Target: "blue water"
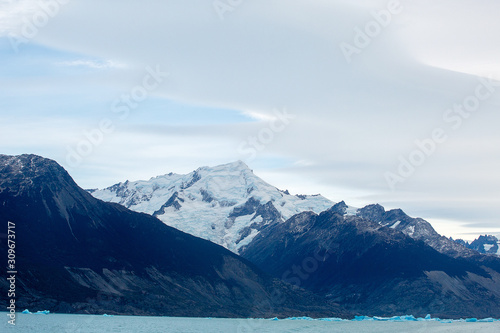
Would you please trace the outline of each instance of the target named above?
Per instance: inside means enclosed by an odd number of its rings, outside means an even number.
[[[80,333],[123,332],[145,333],[158,332],[215,333],[224,332],[247,333],[256,332],[272,333],[279,332],[308,332],[312,333],[333,332],[419,332],[423,333],[434,332],[500,332],[500,321],[487,320],[483,321],[467,320],[455,321],[430,319],[417,321],[411,317],[378,318],[360,317],[358,321],[339,320],[335,319],[313,320],[306,318],[276,320],[268,319],[227,319],[160,317],[116,316],[77,315],[59,314],[16,314],[16,326],[9,325],[6,312],[0,314],[4,318],[0,324],[1,332],[56,332]]]

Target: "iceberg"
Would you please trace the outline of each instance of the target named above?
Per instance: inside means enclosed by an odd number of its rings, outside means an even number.
[[[492,318],[482,318],[484,319],[479,319],[478,322],[492,322],[497,321],[496,319]]]
[[[305,316],[303,317],[290,317],[285,319],[288,320],[307,320],[311,321],[309,320],[314,320],[314,319],[310,317],[305,317]]]
[[[43,314],[47,315],[51,312],[48,310],[44,310],[42,311],[38,311],[34,313],[36,315]]]
[[[434,321],[442,323],[465,322],[493,322],[500,321],[500,319],[488,318],[480,319],[474,318],[460,319],[458,320],[448,319],[432,318],[430,313],[423,318],[417,318],[412,315],[397,316],[389,317],[382,317],[376,316],[372,317],[368,316],[355,316],[355,318],[350,321],[384,321],[397,322],[420,321]],[[319,320],[328,320],[327,318]]]
[[[367,316],[355,316],[355,318],[351,320],[354,321],[372,321],[375,320],[371,317]]]
[[[27,314],[35,314],[39,315],[40,314],[44,314],[46,315],[50,313],[50,311],[48,310],[38,311],[34,313],[30,312],[27,308],[20,313]]]

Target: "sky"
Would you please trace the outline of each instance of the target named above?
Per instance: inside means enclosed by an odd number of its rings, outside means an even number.
[[[388,209],[400,208],[410,215],[428,220],[442,235],[471,240],[482,234],[500,235],[500,35],[500,2],[492,0],[397,1],[297,0],[194,0],[188,1],[0,0],[0,153],[15,155],[29,152],[51,158],[63,165],[82,188],[103,188],[124,180],[146,179],[171,172],[187,173],[201,166],[210,166],[242,160],[268,183],[296,194],[321,194],[335,202],[342,200],[355,208],[378,202]]]

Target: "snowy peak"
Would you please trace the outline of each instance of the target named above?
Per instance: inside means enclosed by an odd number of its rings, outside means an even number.
[[[430,237],[439,236],[428,222],[422,219],[410,217],[400,209],[394,209],[386,211],[384,207],[378,204],[372,204],[358,210],[356,215],[362,218],[378,223],[379,225],[400,231],[413,238],[422,240]]]
[[[319,214],[304,212],[294,216],[283,223],[270,226],[262,231],[249,245],[239,252],[242,256],[270,274],[308,290],[324,295],[330,301],[345,305],[352,304],[366,312],[372,311],[378,314],[402,312],[444,313],[445,309],[455,316],[466,314],[483,317],[498,315],[500,302],[500,260],[487,256],[476,256],[454,258],[432,247],[448,246],[445,241],[433,243],[434,239],[428,239],[432,244],[425,241],[417,241],[399,231],[411,227],[418,228],[427,225],[422,219],[412,219],[400,210],[385,211],[381,206],[373,205],[360,212],[372,211],[379,221],[345,214],[346,204],[342,202]]]
[[[197,236],[207,239],[236,252],[242,247],[247,245],[261,230],[271,224],[281,223],[295,214],[305,211],[321,212],[331,207],[334,203],[320,195],[292,195],[287,191],[282,191],[262,180],[242,161],[235,162],[212,167],[201,167],[190,173],[185,175],[171,173],[152,178],[148,181],[123,182],[101,190],[91,191],[92,195],[101,200],[118,203],[133,210],[154,215],[168,225]]]
[[[460,239],[454,241],[468,248],[476,251],[483,254],[492,254],[500,256],[500,240],[496,237],[492,235],[481,235],[479,238],[470,243],[464,241]]]
[[[453,256],[470,256],[475,253],[466,247],[439,235],[427,221],[409,216],[400,209],[394,209],[386,211],[384,207],[378,204],[369,205],[359,209],[348,205],[343,201],[336,204],[320,195],[292,195],[286,190],[280,190],[261,179],[243,162],[238,161],[212,167],[203,166],[186,175],[170,173],[144,181],[126,182],[117,184],[105,189],[91,192],[96,198],[121,204],[133,210],[154,215],[166,224],[196,236],[204,238],[223,246],[237,253],[251,242],[263,230],[272,225],[283,223],[296,214],[309,211],[318,214],[339,214],[346,217],[350,216],[357,217],[373,222],[381,228],[386,228],[398,231],[416,240],[421,240],[440,252]]]
[[[253,172],[243,161],[239,160],[237,161],[220,165],[214,167],[204,166],[200,167],[195,171],[200,171],[207,170],[210,172],[221,172],[225,173],[232,172],[248,172],[253,173]]]
[[[430,223],[420,218],[413,218],[409,216],[400,209],[395,209],[386,211],[384,207],[378,204],[374,204],[365,207],[358,210],[356,215],[363,218],[379,224],[380,226],[399,231],[408,236],[416,240],[422,241],[436,250],[442,253],[455,257],[466,257],[473,256],[474,252],[464,246],[457,243],[437,233]]]
[[[321,299],[293,289],[261,272],[252,265],[219,246],[168,227],[154,217],[130,211],[123,207],[106,203],[96,199],[75,184],[69,175],[56,162],[31,155],[25,155],[18,157],[0,156],[0,224],[3,231],[15,224],[16,245],[20,252],[17,263],[24,271],[17,287],[18,295],[15,305],[21,308],[39,308],[57,312],[94,313],[109,313],[133,315],[220,317],[288,316],[292,313],[309,314],[321,309],[325,313],[335,313]],[[126,182],[113,187],[118,200],[131,196],[136,187],[144,189],[140,195],[161,190],[142,183]],[[179,189],[184,181],[186,192],[200,181],[190,175],[179,180]],[[0,253],[7,253],[7,242],[0,238]],[[182,192],[178,191],[172,202],[181,201]],[[270,295],[282,295],[282,299],[294,301],[285,303]],[[6,291],[0,297],[2,304],[8,299]],[[256,304],[269,305],[257,310]],[[7,276],[3,270],[2,281]]]

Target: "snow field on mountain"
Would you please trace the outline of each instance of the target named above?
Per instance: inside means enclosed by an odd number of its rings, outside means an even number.
[[[295,196],[282,191],[260,179],[243,162],[239,161],[214,167],[202,167],[186,175],[169,174],[152,178],[148,181],[137,181],[120,183],[102,190],[98,190],[91,193],[97,198],[102,200],[121,204],[135,211],[153,214],[168,225],[183,231],[209,240],[236,252],[243,246],[247,244],[258,234],[258,230],[254,228],[241,240],[243,230],[253,224],[263,223],[262,217],[256,216],[255,212],[251,212],[247,215],[230,217],[236,208],[243,207],[251,197],[262,205],[271,202],[281,216],[280,223],[294,215],[303,211],[311,211],[319,213],[331,207],[334,203],[320,195],[313,195]],[[168,207],[161,208],[176,195]],[[355,208],[349,207],[351,213],[355,212]]]

